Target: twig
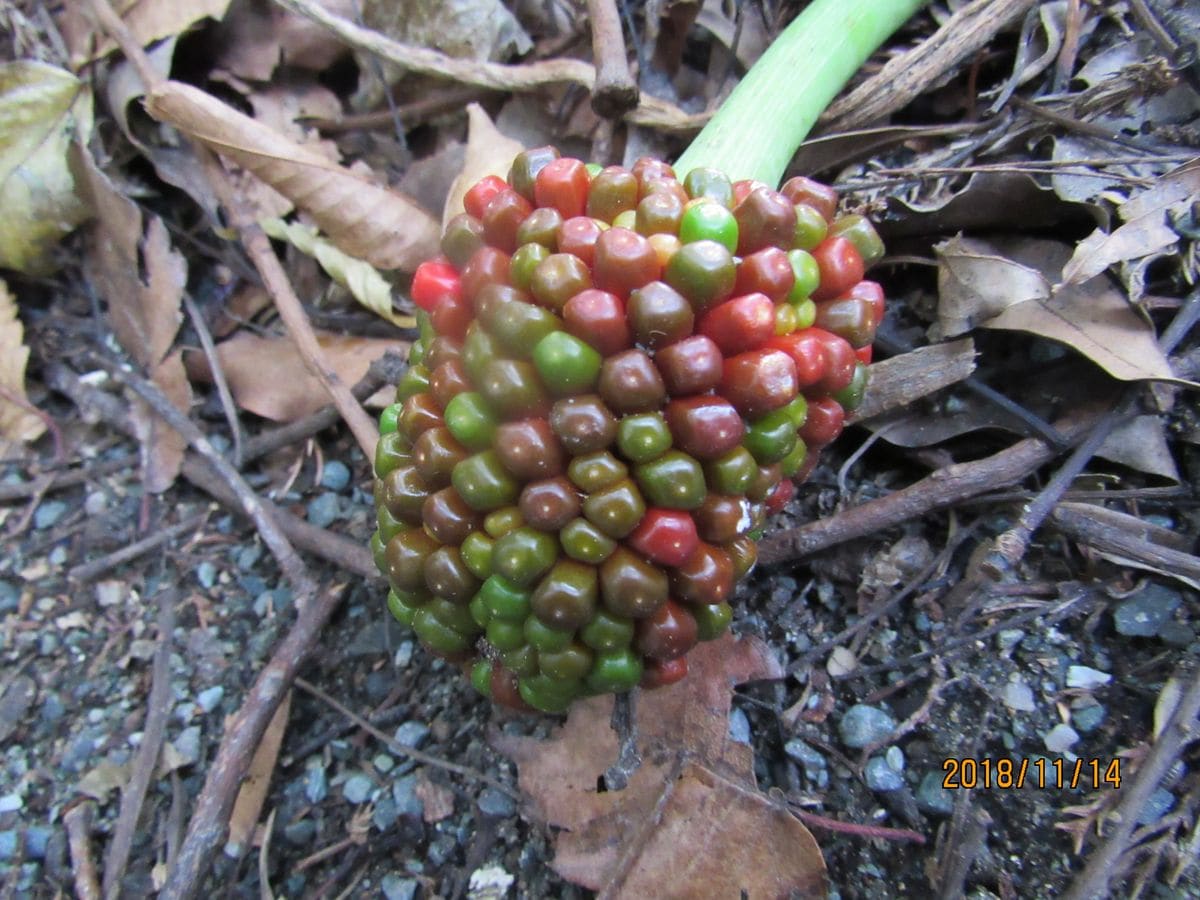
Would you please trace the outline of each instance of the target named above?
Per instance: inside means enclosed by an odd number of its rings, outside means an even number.
[[[335,424],[339,419],[339,413],[336,406],[329,405],[300,420],[266,431],[248,440],[243,448],[242,457],[243,465],[283,447],[295,444]],[[353,395],[358,402],[364,401],[383,386],[396,383],[406,364],[395,350],[389,350],[371,364],[367,372],[352,389]]]
[[[580,85],[590,91],[595,84],[596,74],[593,66],[580,60],[559,59],[512,65],[456,59],[426,48],[399,43],[330,13],[313,0],[273,0],[278,6],[305,17],[327,29],[349,45],[362,49],[413,71],[494,90],[509,91],[533,90],[545,86],[564,83]],[[641,96],[637,106],[626,115],[626,121],[639,125],[679,131],[697,130],[708,120],[708,114],[690,115],[671,103],[649,96]]]
[[[1103,844],[1090,854],[1088,863],[1064,896],[1064,900],[1086,900],[1107,894],[1116,865],[1127,849],[1138,819],[1148,799],[1178,759],[1185,748],[1197,738],[1197,716],[1200,712],[1200,669],[1191,672],[1191,682],[1128,788],[1121,786],[1122,798],[1113,817],[1116,825]]]
[[[279,564],[285,576],[294,585],[299,605],[316,593],[316,587],[303,562],[272,519],[265,512],[261,500],[232,466],[213,446],[191,419],[177,409],[157,386],[128,369],[113,363],[98,355],[92,354],[92,360],[119,381],[127,385],[173,428],[180,433],[191,447],[205,459],[239,497],[242,509],[253,522]]]
[[[618,739],[619,750],[618,757],[606,771],[604,776],[606,788],[610,790],[624,790],[628,785],[631,778],[641,764],[642,759],[637,746],[637,732],[634,711],[635,696],[633,691],[615,695],[611,718],[611,726]]]
[[[67,836],[73,871],[76,896],[81,900],[101,900],[102,896],[95,863],[92,855],[90,831],[94,810],[94,803],[88,799],[72,806],[63,813],[63,821]]]
[[[907,52],[891,59],[879,72],[842,99],[830,106],[820,120],[825,131],[842,131],[860,127],[903,107],[951,69],[989,43],[996,33],[1034,4],[1034,0],[975,0],[960,9],[932,36]]]
[[[1073,453],[1034,500],[1026,506],[1017,524],[997,537],[992,550],[980,562],[981,572],[996,581],[1002,578],[1023,558],[1032,537],[1060,501],[1063,495],[1116,427],[1128,418],[1141,386],[1134,385],[1126,388],[1116,407],[1104,415],[1091,429],[1085,440]],[[1195,290],[1158,341],[1164,355],[1169,354],[1200,317],[1200,290]]]
[[[29,482],[12,484],[0,482],[0,502],[26,498],[41,495],[87,482],[100,477],[122,471],[138,464],[138,454],[131,454],[120,458],[101,462],[88,467],[82,467],[71,471],[55,470],[42,473]]]
[[[95,560],[74,567],[68,571],[68,578],[81,582],[89,581],[117,566],[141,556],[173,540],[177,537],[202,525],[207,518],[207,513],[201,513],[193,516],[168,528],[154,533],[142,539]]]
[[[202,313],[190,296],[186,292],[183,296],[183,302],[197,334],[209,366],[222,408],[233,438],[234,454],[233,465],[240,470],[244,464],[244,436],[236,405],[219,359],[211,333]]]
[[[238,229],[245,249],[258,272],[304,362],[323,385],[365,453],[371,458],[378,436],[377,426],[356,401],[326,358],[304,313],[303,308],[265,234],[237,196],[230,180],[212,153],[196,141],[193,145],[197,157],[211,186],[234,226]],[[163,80],[156,72],[140,45],[106,0],[91,0],[92,9],[103,27],[117,42],[125,55],[135,67],[146,88],[150,90],[161,85]]]
[[[410,128],[444,114],[454,112],[462,113],[468,103],[492,96],[486,89],[470,86],[449,88],[395,107],[395,112]],[[301,117],[296,120],[301,124],[315,128],[323,134],[335,134],[353,131],[364,131],[392,125],[395,119],[391,108],[364,113],[340,116],[336,118]]]
[[[1129,562],[1180,578],[1193,583],[1200,582],[1200,557],[1177,549],[1160,545],[1107,522],[1095,520],[1095,514],[1111,512],[1089,506],[1063,503],[1052,512],[1051,520],[1057,528],[1075,540],[1101,552],[1111,554]]]
[[[178,591],[171,588],[159,592],[158,640],[154,658],[152,680],[142,740],[135,758],[130,778],[121,793],[120,811],[105,858],[103,886],[105,900],[116,900],[125,872],[146,793],[154,773],[165,735],[165,729],[171,705],[170,660],[175,622],[175,605],[178,599]]]
[[[511,787],[478,770],[439,758],[397,741],[345,706],[326,692],[302,678],[295,678],[295,685],[318,699],[352,721],[358,727],[383,743],[395,753],[406,756],[418,762],[458,774],[486,784],[503,792],[514,799],[520,800],[520,794]]]
[[[792,813],[806,825],[834,832],[866,839],[876,839],[912,842],[918,844],[926,844],[926,837],[918,832],[906,829],[896,829],[841,821],[812,813],[790,803],[789,806]]]
[[[596,73],[591,103],[596,113],[606,118],[617,119],[638,105],[639,89],[630,71],[619,12],[615,0],[587,0],[587,9],[591,27],[593,56]]]

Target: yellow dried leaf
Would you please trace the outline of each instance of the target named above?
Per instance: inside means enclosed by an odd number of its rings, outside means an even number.
[[[263,806],[274,770],[288,721],[292,695],[290,690],[276,711],[265,731],[237,795],[231,815],[226,851],[229,856],[238,857],[249,843]]]
[[[24,383],[29,350],[24,344],[22,323],[17,316],[16,304],[5,283],[0,279],[0,442],[26,442],[34,440],[45,431],[44,422],[20,404],[28,404]]]
[[[75,184],[67,162],[67,152],[75,136],[86,142],[92,127],[92,98],[87,86],[65,70],[34,61],[19,61],[0,65],[0,208],[5,212],[0,224],[0,266],[36,275],[48,274],[52,266],[50,252],[60,239],[88,217],[88,208],[76,193]]]
[[[401,193],[377,185],[236,110],[197,88],[169,81],[148,95],[147,108],[155,118],[173,125],[265,181],[312,217],[321,231],[340,249],[379,268],[411,270],[437,252],[441,233],[435,220]]]
[[[400,327],[415,327],[415,317],[397,314],[393,308],[391,286],[373,266],[340,250],[319,236],[315,228],[299,223],[287,223],[277,218],[261,220],[260,225],[269,236],[279,240],[286,240],[302,252],[315,258],[329,276],[348,291],[361,305]]]

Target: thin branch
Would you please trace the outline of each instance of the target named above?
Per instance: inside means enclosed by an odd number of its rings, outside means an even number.
[[[152,681],[142,739],[133,766],[129,781],[122,790],[119,814],[105,858],[103,888],[105,900],[117,900],[125,872],[146,793],[155,771],[159,754],[164,741],[166,725],[171,706],[171,682],[170,660],[175,622],[175,605],[178,599],[178,590],[171,588],[159,592],[158,636],[152,671]]]
[[[592,36],[593,57],[596,73],[591,103],[596,113],[606,118],[617,119],[639,104],[639,88],[630,70],[620,17],[615,0],[586,0]]]
[[[63,813],[63,822],[67,835],[76,895],[81,900],[101,900],[102,894],[91,846],[91,824],[94,816],[95,804],[89,800],[84,800],[72,806]]]
[[[231,392],[210,331],[201,311],[189,295],[184,293],[183,302],[194,327],[208,363],[221,405],[233,438],[234,456],[233,465],[240,470],[244,464],[244,435],[237,411],[237,407]]]
[[[124,563],[144,555],[168,543],[184,533],[197,529],[205,523],[208,513],[201,513],[190,517],[170,527],[157,532],[102,557],[74,567],[68,571],[68,579],[80,582],[86,582]]]

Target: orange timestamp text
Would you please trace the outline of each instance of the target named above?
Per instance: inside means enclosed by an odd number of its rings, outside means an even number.
[[[1073,789],[1096,790],[1104,787],[1121,788],[1121,759],[1079,758],[1072,760],[1038,758],[1030,759],[958,757],[950,757],[943,760],[943,789],[1019,789],[1028,786],[1040,789]]]

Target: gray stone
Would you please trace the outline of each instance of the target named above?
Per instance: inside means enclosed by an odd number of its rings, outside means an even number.
[[[6,580],[0,580],[0,613],[8,612],[16,609],[19,605],[20,591],[10,582]]]
[[[1176,621],[1172,619],[1161,626],[1156,635],[1168,645],[1181,648],[1190,645],[1195,639],[1195,631],[1189,624]]]
[[[53,500],[42,502],[35,511],[33,519],[34,527],[39,530],[50,528],[59,522],[68,509],[67,503],[63,501]]]
[[[386,900],[415,900],[420,883],[415,879],[402,877],[394,873],[390,873],[382,878],[380,886]]]
[[[935,815],[948,816],[953,812],[955,797],[954,791],[948,789],[943,786],[945,773],[939,770],[929,772],[924,776],[917,789],[915,795],[918,808],[927,813]]]
[[[1008,652],[1014,649],[1025,637],[1026,633],[1019,629],[1006,629],[999,631],[996,637],[997,648],[1004,652]]]
[[[515,803],[509,795],[495,788],[487,787],[481,793],[478,800],[479,811],[482,815],[495,818],[506,819],[514,815],[516,811]]]
[[[38,860],[45,859],[48,844],[54,829],[44,826],[30,826],[25,833],[25,851],[28,858]]]
[[[410,775],[393,782],[392,794],[399,815],[418,820],[422,818],[424,811],[423,802],[417,794],[416,789],[417,784],[415,776]]]
[[[14,792],[0,796],[0,813],[14,812],[22,809],[24,805],[24,801],[20,794]]]
[[[362,773],[355,773],[346,779],[342,787],[344,796],[347,801],[354,804],[365,803],[375,789],[375,785],[371,778]]]
[[[428,726],[421,722],[409,720],[403,723],[397,728],[394,734],[394,739],[400,744],[418,749],[427,739],[430,733]]]
[[[905,783],[902,775],[891,766],[884,757],[872,757],[868,762],[865,768],[865,779],[868,787],[872,790],[878,792],[888,792],[898,790],[904,787]]]
[[[321,486],[330,490],[340,492],[348,486],[351,476],[350,469],[343,463],[337,460],[332,460],[325,463],[322,473]]]
[[[1070,726],[1064,723],[1060,723],[1043,735],[1044,744],[1047,750],[1052,753],[1064,753],[1077,743],[1080,735]]]
[[[340,506],[338,496],[332,493],[324,493],[309,502],[307,509],[307,518],[310,524],[320,528],[327,528],[340,516]]]
[[[812,777],[813,773],[819,770],[823,770],[828,766],[825,757],[815,749],[800,739],[791,739],[785,745],[784,749],[786,754],[805,768],[807,774]]]
[[[886,750],[885,758],[889,766],[894,770],[898,772],[903,772],[905,768],[906,762],[903,751],[897,746],[893,745]]]
[[[838,727],[842,742],[848,747],[859,749],[887,739],[895,730],[896,722],[888,713],[879,708],[863,704],[858,704],[851,707],[843,716]]]
[[[1121,634],[1127,636],[1150,637],[1156,635],[1161,627],[1170,619],[1182,601],[1179,593],[1163,586],[1151,583],[1138,593],[1121,602],[1114,612],[1115,629]]]
[[[285,838],[290,842],[297,845],[304,845],[310,843],[316,834],[316,824],[308,818],[287,824],[283,830]]]
[[[1020,680],[1009,681],[1005,688],[1002,697],[1004,704],[1011,710],[1019,712],[1029,712],[1037,708],[1033,692],[1025,682]]]
[[[185,764],[193,764],[200,758],[200,742],[201,732],[199,726],[190,726],[182,731],[173,743],[173,745]]]
[[[394,800],[388,794],[382,794],[375,804],[372,813],[372,822],[378,831],[386,831],[398,820],[399,814]]]
[[[1102,724],[1106,717],[1106,708],[1099,704],[1092,704],[1072,711],[1072,725],[1078,732],[1089,733],[1095,730]]]
[[[261,545],[255,544],[251,544],[239,550],[236,560],[236,564],[241,571],[247,572],[254,568],[260,558],[262,553],[262,549]]]
[[[197,703],[204,712],[209,713],[216,709],[223,698],[224,692],[224,687],[217,685],[200,692],[197,696]]]
[[[1092,689],[1106,685],[1113,679],[1111,674],[1087,666],[1077,665],[1068,666],[1066,678],[1067,686],[1073,688]]]
[[[17,831],[13,830],[0,831],[0,860],[7,861],[11,860],[16,856],[19,844],[19,835]]]
[[[211,562],[206,560],[199,563],[196,567],[195,572],[198,582],[206,589],[210,589],[215,585],[217,574],[216,566]]]
[[[397,668],[405,668],[411,663],[415,648],[414,642],[410,640],[405,640],[400,644],[395,653],[394,663]]]
[[[313,804],[317,804],[324,800],[328,792],[328,782],[324,767],[319,759],[311,760],[306,766],[304,781],[304,788],[306,799]]]
[[[53,691],[48,691],[43,698],[40,713],[42,720],[48,724],[51,724],[58,721],[64,716],[66,711],[61,699],[57,693]]]
[[[736,742],[746,744],[750,743],[751,734],[750,723],[744,711],[736,707],[731,710],[729,718],[729,735],[731,739]]]
[[[1143,826],[1152,824],[1174,808],[1176,799],[1172,793],[1165,788],[1159,787],[1147,799],[1137,819],[1137,824]]]

